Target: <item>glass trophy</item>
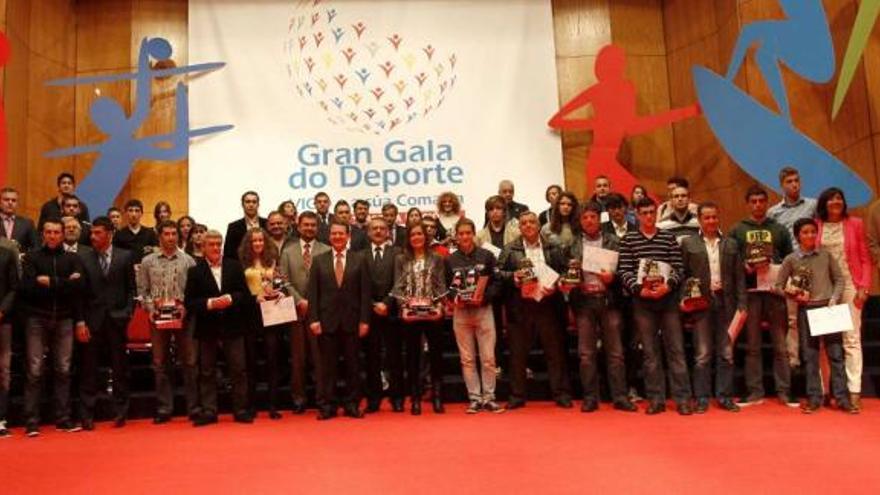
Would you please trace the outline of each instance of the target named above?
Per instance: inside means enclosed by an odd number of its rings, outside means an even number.
[[[164,270],[162,276],[161,281],[158,285],[158,292],[153,295],[156,312],[154,323],[157,329],[166,330],[179,330],[183,328],[183,308],[182,299],[177,281],[178,272],[176,266],[171,270]]]

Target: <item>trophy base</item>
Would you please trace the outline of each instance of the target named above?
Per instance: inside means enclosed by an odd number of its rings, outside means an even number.
[[[708,309],[710,305],[709,300],[704,297],[696,297],[694,298],[687,298],[681,301],[680,306],[681,311],[687,313],[691,313],[695,312],[704,311]]]
[[[406,308],[401,311],[401,319],[406,322],[427,321],[436,321],[442,319],[443,315],[441,308],[438,306],[433,306],[429,307],[424,307]]]
[[[165,319],[161,320],[156,320],[154,323],[157,330],[179,330],[183,329],[183,323],[181,319]]]

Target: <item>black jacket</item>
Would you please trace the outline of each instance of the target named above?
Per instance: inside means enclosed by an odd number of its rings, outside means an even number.
[[[26,316],[37,316],[60,319],[73,318],[75,322],[83,321],[83,294],[86,287],[86,275],[79,257],[75,254],[65,252],[60,245],[53,250],[45,246],[27,253],[22,261],[21,298],[22,308]],[[40,276],[47,276],[51,279],[48,287],[38,284],[36,278]],[[71,279],[74,274],[78,275]]]
[[[195,335],[196,339],[215,338],[235,338],[243,335],[249,325],[245,318],[250,314],[253,298],[248,289],[241,264],[237,260],[224,258],[221,263],[221,287],[217,287],[216,281],[207,260],[201,259],[188,270],[185,292],[185,304],[188,314],[195,317]],[[232,305],[223,310],[207,310],[207,299],[217,297],[228,293],[232,298]]]
[[[328,334],[343,333],[357,333],[359,323],[369,323],[372,311],[370,275],[368,264],[363,252],[346,251],[342,286],[337,286],[335,274],[335,253],[333,249],[314,257],[309,276],[308,297],[310,309],[308,323],[321,322],[322,331]]]
[[[86,322],[92,331],[99,331],[106,319],[114,320],[118,325],[126,326],[132,315],[134,299],[136,292],[132,255],[129,251],[114,247],[111,251],[111,257],[107,275],[100,268],[99,256],[94,249],[82,250],[77,253],[81,260],[87,276],[88,295],[84,305]]]
[[[9,249],[0,249],[0,313],[2,313],[2,322],[8,322],[15,302],[16,292],[19,285],[19,279],[18,258],[17,253]]]
[[[485,290],[482,302],[483,306],[490,304],[499,294],[501,290],[501,282],[496,275],[496,260],[493,254],[486,249],[475,247],[471,253],[467,254],[460,250],[457,250],[445,259],[446,277],[446,281],[449,285],[454,278],[456,272],[462,272],[463,277],[471,268],[480,267],[477,276],[490,276],[489,280]]]
[[[20,252],[26,252],[38,247],[39,243],[35,228],[33,221],[28,218],[15,215],[13,223],[12,240],[17,243]],[[7,237],[6,232],[0,221],[0,237]]]
[[[153,247],[158,246],[158,238],[154,229],[142,226],[136,235],[126,225],[115,233],[113,239],[113,245],[130,252],[134,264],[140,264],[143,258],[152,251]]]
[[[619,278],[615,272],[614,279],[606,289],[605,295],[606,301],[609,305],[613,305],[620,301],[622,294],[622,285]],[[583,233],[579,233],[575,238],[568,250],[568,259],[582,260],[583,256]],[[613,232],[609,233],[603,230],[602,233],[602,249],[618,252],[620,241]],[[579,288],[574,288],[569,295],[570,302],[573,307],[578,307],[586,303],[589,296],[585,295]]]
[[[722,288],[725,307],[732,318],[732,313],[737,309],[747,309],[746,275],[742,267],[744,262],[737,244],[736,240],[730,237],[722,237],[720,241],[719,252],[721,267]],[[684,278],[693,277],[700,279],[700,287],[702,295],[707,296],[711,295],[711,277],[708,254],[703,237],[699,234],[685,238],[682,242],[682,248],[684,271]],[[686,287],[682,283],[682,290]]]
[[[367,263],[369,267],[371,287],[371,298],[373,302],[383,302],[389,306],[389,311],[393,307],[394,299],[391,295],[391,291],[395,281],[394,277],[395,261],[396,257],[403,252],[398,246],[385,245],[381,260],[375,262],[375,247],[371,242],[367,248],[362,251],[367,258]]]
[[[522,311],[527,310],[519,288],[515,286],[514,274],[520,267],[520,263],[526,256],[523,239],[519,238],[506,245],[499,256],[497,274],[506,286],[508,295],[505,299],[511,319],[518,319]],[[548,266],[561,275],[567,268],[567,261],[564,253],[559,247],[546,242],[542,242],[544,258]],[[558,291],[557,291],[541,300],[540,304],[551,304],[559,306],[559,310],[562,311],[563,299]]]
[[[227,259],[233,259],[238,260],[238,250],[245,235],[248,229],[245,217],[228,224],[223,249],[223,257]],[[258,217],[258,223],[261,228],[266,229],[267,225],[267,220],[262,217]]]

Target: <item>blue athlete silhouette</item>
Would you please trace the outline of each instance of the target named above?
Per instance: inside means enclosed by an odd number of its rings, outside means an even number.
[[[132,114],[129,118],[120,104],[111,98],[102,96],[96,99],[89,108],[89,114],[93,122],[107,137],[106,142],[56,150],[46,154],[49,158],[96,152],[100,155],[78,188],[80,198],[99,212],[108,210],[128,178],[137,160],[146,159],[161,161],[176,161],[187,157],[190,138],[231,129],[231,125],[217,126],[193,130],[189,130],[188,90],[183,82],[177,82],[175,100],[175,130],[169,134],[136,139],[135,135],[150,114],[151,82],[153,78],[179,74],[202,72],[222,67],[222,63],[202,64],[170,69],[154,70],[150,68],[150,59],[165,61],[170,59],[172,52],[171,44],[163,38],[143,39],[140,47],[137,72],[129,74],[68,79],[48,82],[49,86],[64,86],[133,79],[136,85],[136,97]],[[168,142],[170,147],[160,145]]]
[[[693,74],[700,104],[712,130],[728,154],[748,173],[769,187],[778,190],[778,170],[786,165],[798,168],[801,174],[804,194],[815,197],[830,183],[842,188],[855,206],[870,201],[872,192],[865,182],[846,165],[794,127],[791,121],[790,107],[781,71],[782,64],[801,77],[815,83],[827,83],[834,75],[836,64],[831,35],[821,0],[779,0],[786,17],[782,20],[760,21],[746,25],[739,36],[725,78],[703,67],[694,66]],[[755,60],[778,108],[778,113],[772,112],[733,84],[751,47],[756,45]]]

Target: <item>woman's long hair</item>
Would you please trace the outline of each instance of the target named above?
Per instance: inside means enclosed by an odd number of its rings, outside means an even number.
[[[262,234],[264,239],[264,249],[259,258],[262,267],[267,268],[274,266],[279,257],[278,249],[271,240],[267,231],[260,227],[256,227],[248,229],[239,247],[238,251],[239,259],[244,268],[254,267],[256,258],[252,248],[252,240],[254,235],[258,233]]]
[[[561,234],[563,223],[568,223],[573,233],[577,232],[578,227],[576,219],[579,219],[578,207],[579,203],[574,193],[569,191],[565,191],[559,194],[556,204],[551,211],[550,228],[551,233]],[[567,218],[563,218],[559,211],[560,202],[564,199],[569,199],[572,203],[572,209]]]

